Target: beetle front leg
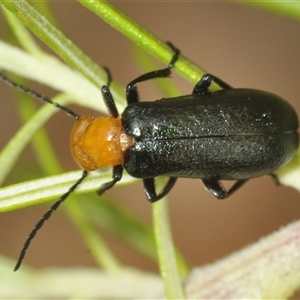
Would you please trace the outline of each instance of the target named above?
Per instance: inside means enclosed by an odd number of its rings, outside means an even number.
[[[109,89],[109,87],[104,85],[103,87],[102,85],[101,91],[103,98],[104,102],[106,106],[109,111],[111,117],[116,118],[120,117],[119,116],[119,115],[115,102],[111,93]]]
[[[121,165],[118,165],[116,166],[113,167],[112,178],[114,179],[101,185],[98,191],[97,192],[98,195],[102,195],[105,192],[113,187],[116,183],[122,179],[123,170],[123,166]]]
[[[170,177],[168,181],[164,187],[158,195],[157,196],[155,185],[154,178],[149,178],[143,179],[144,189],[147,199],[152,203],[157,201],[164,197],[166,195],[167,195],[174,185],[177,179],[176,177]]]
[[[232,187],[227,191],[226,190],[221,184],[218,180],[214,179],[207,179],[209,180],[203,179],[202,181],[206,189],[212,193],[216,198],[220,199],[224,199],[228,197],[238,190],[238,189],[248,181],[248,179],[240,180],[236,181]]]
[[[116,118],[120,117],[114,100],[109,88],[112,81],[112,77],[110,71],[107,67],[103,67],[107,74],[107,84],[102,86],[101,91],[103,98],[105,104],[109,112],[111,117]]]

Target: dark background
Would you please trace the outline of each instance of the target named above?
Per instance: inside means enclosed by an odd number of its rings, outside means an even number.
[[[149,3],[120,2],[115,4],[129,15],[162,39],[171,41],[181,50],[184,55],[211,73],[216,75],[235,87],[248,87],[270,91],[286,99],[300,112],[299,100],[300,50],[300,23],[295,21],[247,6],[231,3],[181,3],[169,2]],[[300,194],[295,190],[283,186],[277,187],[270,177],[262,177],[251,181],[233,196],[224,201],[219,201],[206,191],[199,180],[180,179],[170,194],[170,214],[175,243],[191,264],[197,266],[209,263],[245,246],[299,218],[300,214]],[[61,26],[68,36],[99,64],[109,66],[114,78],[123,85],[142,73],[132,57],[132,44],[124,37],[79,4],[71,2],[53,2],[52,6]],[[52,266],[96,265],[71,223],[61,213],[56,213],[38,235],[26,257],[26,263],[37,267]],[[16,259],[21,246],[34,224],[47,209],[49,204],[0,215],[0,252]],[[73,120],[60,113],[51,120],[48,125],[51,137],[59,152],[59,156],[67,169],[72,170],[77,169],[70,156],[68,144],[69,134]],[[116,188],[110,192],[118,201],[143,219],[151,223],[151,209],[144,196],[141,182],[130,187]],[[1,126],[0,147],[4,146],[19,126],[12,96],[11,88],[1,84]],[[154,265],[144,260],[120,243],[108,239],[122,261],[126,264],[149,270],[157,270]],[[149,100],[161,97],[156,92],[152,93],[151,84],[145,84],[141,90],[142,99]],[[192,84],[174,75],[183,94],[189,94],[193,88]],[[26,163],[35,162],[30,148],[23,157]],[[49,90],[37,85],[37,90],[45,93]],[[76,110],[80,115],[85,110],[76,106]]]

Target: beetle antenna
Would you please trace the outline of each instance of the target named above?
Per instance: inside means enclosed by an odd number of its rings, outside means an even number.
[[[49,98],[39,93],[32,90],[25,86],[18,84],[7,77],[1,71],[0,73],[0,80],[1,80],[7,84],[18,89],[18,90],[26,93],[32,97],[33,97],[39,100],[50,104],[57,108],[58,108],[64,111],[69,115],[73,117],[76,121],[81,117],[73,111],[63,106],[58,103],[54,102]]]
[[[87,171],[83,171],[82,175],[72,187],[56,201],[42,217],[37,223],[34,228],[30,233],[25,242],[22,248],[18,259],[13,271],[17,271],[20,267],[25,256],[26,252],[30,245],[38,230],[41,229],[44,224],[50,217],[54,211],[56,211],[60,204],[66,200],[72,192],[76,191],[75,190],[78,186],[84,179],[87,175],[88,173]]]

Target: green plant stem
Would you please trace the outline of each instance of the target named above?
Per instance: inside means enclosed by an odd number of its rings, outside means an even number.
[[[106,71],[101,68],[78,47],[53,25],[32,6],[26,0],[20,0],[18,1],[2,1],[1,4],[12,13],[25,25],[40,39],[62,58],[66,62],[71,66],[83,74],[92,82],[100,88],[107,83],[102,79],[107,77]],[[115,95],[117,101],[120,101],[122,96],[121,89]]]
[[[34,55],[40,55],[42,51],[24,25],[10,12],[2,6],[1,7],[3,12],[10,26],[14,32],[15,37],[16,37],[21,45],[30,53]]]
[[[53,175],[58,174],[64,172],[56,156],[55,152],[49,139],[46,130],[42,127],[44,123],[39,123],[39,119],[35,122],[29,121],[33,118],[36,119],[35,115],[39,113],[36,110],[36,106],[32,99],[27,95],[21,92],[17,103],[18,105],[19,112],[24,123],[25,123],[24,127],[21,127],[20,131],[27,125],[26,121],[32,124],[39,124],[40,126],[39,130],[35,132],[33,131],[29,133],[29,138],[35,152],[35,156],[37,160],[40,167],[46,175]],[[65,105],[70,101],[70,96],[63,94],[61,94],[53,98],[64,104]],[[49,107],[49,105],[45,105],[44,107]],[[26,144],[23,144],[23,147],[26,147]],[[58,112],[57,108],[54,112]],[[14,136],[13,138],[10,140],[14,140]],[[46,118],[45,122],[48,120]]]
[[[300,19],[300,5],[299,1],[276,1],[272,0],[256,1],[252,1],[238,0],[237,3],[242,4],[250,5],[256,7],[260,9],[263,9],[272,13],[274,13],[290,18],[292,18],[299,21]]]
[[[1,170],[0,175],[0,184],[1,184],[14,165],[23,150],[28,143],[31,139],[34,133],[48,120],[50,116],[57,112],[57,109],[53,107],[47,105],[41,109],[29,120],[17,133],[8,143],[2,150],[0,154],[0,166]]]
[[[96,0],[79,0],[80,3],[95,13],[111,26],[122,33],[136,44],[157,58],[168,64],[173,56],[173,52],[166,43],[166,41],[161,40],[154,34],[132,19],[127,15],[118,9],[112,4],[106,1]],[[182,55],[181,55],[174,68],[184,77],[194,83],[196,83],[202,75],[206,72],[191,61]],[[215,83],[214,88],[218,87]]]
[[[156,240],[157,250],[159,262],[160,271],[164,284],[167,299],[185,299],[182,283],[178,266],[176,259],[176,253],[172,237],[169,217],[168,206],[168,202],[166,198],[164,198],[152,204],[153,219],[154,235]]]
[[[83,211],[77,199],[69,199],[73,201],[67,201],[65,204],[68,210],[68,214],[71,218],[73,222],[79,230],[85,242],[99,266],[100,266],[105,270],[111,273],[115,273],[121,270],[122,265],[118,258],[114,254],[113,252],[108,246],[104,240],[98,233],[95,229],[88,217]]]

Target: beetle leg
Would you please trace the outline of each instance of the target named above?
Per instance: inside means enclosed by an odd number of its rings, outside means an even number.
[[[172,49],[174,52],[174,54],[167,68],[162,69],[153,71],[150,72],[142,75],[133,80],[126,86],[125,91],[127,103],[128,104],[139,102],[139,98],[138,91],[136,85],[137,83],[158,78],[162,78],[167,77],[171,74],[171,70],[178,59],[180,54],[180,51],[174,46],[169,42],[168,43],[168,44]]]
[[[209,89],[213,81],[217,83],[223,89],[231,89],[233,88],[222,80],[215,76],[210,74],[204,74],[197,84],[195,86],[193,90],[192,94],[205,94],[209,93]]]
[[[114,179],[101,185],[98,191],[97,192],[98,195],[102,195],[105,192],[113,187],[116,183],[122,179],[123,170],[123,166],[121,165],[118,165],[116,166],[113,167],[112,178]]]
[[[102,85],[101,91],[103,98],[104,101],[107,108],[108,109],[111,116],[111,117],[116,118],[120,117],[112,95],[109,89],[109,87],[104,85],[103,87]]]
[[[238,190],[238,189],[248,181],[248,179],[240,180],[236,181],[231,188],[227,191],[225,189],[218,180],[214,179],[203,179],[202,181],[207,190],[211,192],[213,195],[219,199],[224,199],[228,197]]]
[[[174,185],[177,179],[176,177],[170,177],[168,181],[164,187],[158,195],[156,194],[156,190],[155,185],[154,178],[149,178],[143,179],[144,189],[147,199],[152,203],[157,201],[164,197],[166,195],[167,195]]]
[[[107,81],[107,85],[102,86],[101,91],[103,98],[105,104],[110,113],[111,117],[116,118],[120,117],[112,95],[109,88],[110,85],[112,80],[111,74],[108,68],[107,67],[103,67],[107,74],[108,79]]]

